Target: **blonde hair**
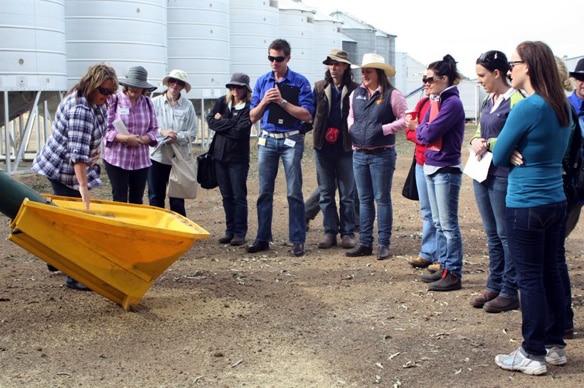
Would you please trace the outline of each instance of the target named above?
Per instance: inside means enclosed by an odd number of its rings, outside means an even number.
[[[571,92],[574,88],[574,87],[571,80],[570,81],[569,73],[564,61],[556,55],[555,58],[556,64],[562,85],[563,89],[567,91],[567,92]]]

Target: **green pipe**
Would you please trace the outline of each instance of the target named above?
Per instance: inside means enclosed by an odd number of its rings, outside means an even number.
[[[31,188],[22,183],[15,181],[6,173],[2,170],[0,170],[0,211],[11,219],[15,218],[25,198],[35,202],[48,203],[47,199]]]

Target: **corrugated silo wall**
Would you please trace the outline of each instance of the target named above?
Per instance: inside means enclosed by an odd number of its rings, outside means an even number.
[[[139,65],[147,69],[149,83],[159,85],[167,70],[167,0],[116,1],[98,0],[65,0],[65,17],[67,48],[67,69],[69,87],[76,83],[91,65],[104,62],[114,67],[120,79],[124,79],[128,68]]]

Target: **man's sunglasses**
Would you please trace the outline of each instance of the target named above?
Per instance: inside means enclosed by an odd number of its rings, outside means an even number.
[[[284,61],[287,58],[284,56],[275,56],[277,57],[272,56],[268,56],[269,63],[275,61],[279,63]]]

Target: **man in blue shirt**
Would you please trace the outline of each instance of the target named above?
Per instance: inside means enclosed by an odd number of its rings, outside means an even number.
[[[256,239],[247,249],[249,253],[253,253],[268,250],[272,235],[273,195],[280,157],[285,170],[289,211],[289,239],[292,244],[292,256],[304,256],[304,245],[306,236],[305,211],[303,199],[301,161],[304,149],[304,135],[302,131],[302,122],[311,122],[314,109],[313,95],[309,81],[302,75],[293,71],[288,67],[291,51],[289,43],[282,39],[275,39],[268,48],[268,57],[271,67],[271,71],[259,77],[255,85],[251,102],[250,120],[254,123],[261,119],[261,130],[258,140],[258,161],[259,195],[257,202],[258,228]],[[294,101],[289,101],[281,95],[291,89]]]

